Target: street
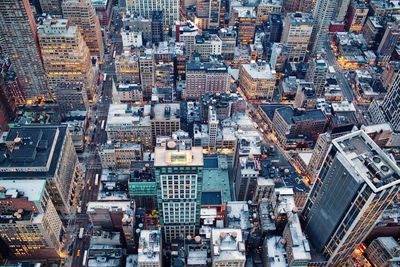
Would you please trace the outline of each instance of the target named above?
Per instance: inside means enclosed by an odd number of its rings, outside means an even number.
[[[343,94],[347,100],[353,102],[355,99],[353,90],[349,84],[349,83],[344,75],[342,70],[337,63],[336,57],[332,50],[331,45],[330,47],[330,42],[329,40],[325,43],[326,56],[326,60],[327,60],[329,65],[334,67],[335,68],[337,80],[341,89],[342,89]]]
[[[98,145],[104,144],[107,140],[107,135],[105,130],[101,129],[101,122],[107,119],[107,117],[109,106],[112,100],[112,90],[113,78],[115,75],[115,65],[106,60],[103,69],[104,73],[107,73],[108,78],[103,83],[101,87],[103,93],[99,102],[95,104],[92,108],[96,117],[92,118],[91,123],[95,122],[97,116],[97,124],[93,125],[95,130],[94,137],[92,141],[86,145],[85,152],[88,156],[83,158],[85,160],[81,163],[86,167],[86,172],[83,190],[81,194],[81,213],[76,215],[73,222],[74,232],[74,239],[72,253],[72,261],[70,266],[82,266],[84,251],[89,248],[91,235],[89,226],[90,222],[86,212],[87,202],[94,201],[97,199],[98,186],[95,186],[95,175],[97,174],[101,175],[101,163],[98,154]],[[78,239],[78,234],[81,227],[85,228],[85,233],[82,239]],[[80,251],[79,256],[77,256],[78,250]]]

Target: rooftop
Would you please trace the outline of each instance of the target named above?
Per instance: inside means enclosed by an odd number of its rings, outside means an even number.
[[[165,103],[167,104],[161,103],[159,103],[152,106],[152,112],[153,120],[180,120],[180,103]]]
[[[97,209],[107,209],[110,211],[119,211],[117,210],[124,211],[131,210],[131,205],[129,201],[124,201],[120,202],[90,202],[88,203],[87,212],[96,212]]]
[[[150,126],[150,109],[151,109],[150,105],[138,106],[131,107],[126,104],[110,104],[107,120],[106,130],[110,128],[115,125],[115,126],[126,125],[124,126],[131,125]]]
[[[232,260],[233,261],[246,261],[245,248],[245,244],[243,240],[242,233],[241,229],[229,229],[223,228],[225,229],[212,229],[211,241],[212,245],[213,257],[213,262]]]
[[[276,112],[280,114],[282,117],[289,125],[301,122],[308,121],[326,120],[327,119],[324,113],[319,109],[309,110],[303,111],[299,111],[290,106],[286,106],[288,107],[284,107],[276,109]]]
[[[67,125],[34,125],[15,127],[10,129],[5,140],[6,146],[0,144],[0,178],[10,177],[14,179],[18,177],[48,177],[53,175],[57,167],[61,150],[67,129]]]
[[[5,192],[0,192],[0,200],[3,196],[6,197],[16,198],[20,196],[26,197],[30,201],[38,201],[40,200],[45,189],[46,181],[44,180],[0,180],[0,188],[6,190]]]
[[[230,185],[229,180],[228,165],[226,157],[204,156],[203,183],[203,194],[202,203],[203,205],[207,204],[203,201],[208,201],[213,198],[204,198],[204,193],[219,193],[219,202],[225,203],[231,200],[231,196],[229,188]]]
[[[167,147],[155,147],[155,154],[154,167],[181,166],[196,166],[200,167],[203,166],[203,154],[202,147],[192,147],[191,149],[183,150],[176,150],[176,142],[172,141],[167,143]]]
[[[353,177],[360,183],[364,182],[368,184],[374,192],[378,192],[387,188],[400,184],[400,169],[378,145],[363,131],[357,131],[332,140],[332,145],[340,152],[339,157],[348,164],[350,170],[354,173]]]
[[[275,80],[275,76],[276,74],[275,70],[272,70],[269,64],[264,62],[256,62],[258,63],[253,62],[255,63],[241,64],[241,65],[244,70],[254,79],[269,80]]]
[[[161,241],[160,230],[142,230],[140,234],[139,242],[138,255],[138,263],[155,262],[160,262],[161,260]]]
[[[251,224],[248,219],[249,217],[249,210],[248,203],[245,201],[232,201],[227,203],[227,211],[228,223],[228,227],[231,228],[246,230],[252,228]]]

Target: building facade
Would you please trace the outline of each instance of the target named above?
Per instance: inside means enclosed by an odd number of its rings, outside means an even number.
[[[305,232],[316,250],[324,255],[328,261],[328,266],[339,266],[344,265],[354,251],[371,231],[382,213],[388,205],[398,194],[400,186],[400,169],[370,138],[364,131],[357,131],[332,140],[332,144],[304,207],[302,215],[305,225]]]
[[[24,99],[32,100],[37,97],[41,96],[46,98],[50,97],[47,87],[44,68],[41,59],[36,30],[36,24],[28,0],[5,0],[0,2],[0,45],[4,53],[9,55],[19,82]]]
[[[92,67],[89,50],[77,26],[70,26],[68,19],[45,19],[38,29],[38,37],[42,56],[47,78],[49,90],[54,99],[57,99],[58,92],[56,90],[61,83],[76,83],[80,84],[81,88],[91,99],[94,93],[95,82],[94,71]]]
[[[284,26],[281,39],[281,42],[286,45],[288,56],[288,60],[294,62],[298,62],[303,61],[306,55],[312,32],[313,28],[313,20],[310,14],[306,13],[288,13],[285,18]]]
[[[188,235],[194,236],[200,225],[200,214],[201,196],[203,176],[203,155],[201,147],[177,147],[183,144],[178,144],[174,141],[169,141],[165,146],[155,147],[155,159],[154,164],[157,187],[158,210],[160,215],[160,221],[164,234],[164,240],[168,243],[174,239],[186,237]]]
[[[78,26],[89,49],[92,56],[98,57],[102,59],[104,54],[103,43],[99,19],[96,14],[95,8],[93,6],[91,0],[67,0],[62,3],[63,18],[68,19],[71,24]]]

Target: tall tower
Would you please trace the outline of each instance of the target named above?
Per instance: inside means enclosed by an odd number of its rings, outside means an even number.
[[[201,147],[191,147],[186,144],[173,141],[169,141],[165,146],[155,147],[155,159],[154,164],[157,189],[158,208],[160,216],[160,221],[164,233],[165,241],[168,243],[177,238],[183,238],[189,235],[194,236],[200,224],[200,212],[203,174],[203,155]]]
[[[215,148],[216,144],[218,127],[218,122],[217,115],[215,109],[211,106],[209,106],[208,118],[209,134],[209,147],[214,148]]]
[[[307,49],[313,29],[313,20],[310,14],[306,13],[288,13],[285,18],[284,28],[282,33],[281,42],[287,46],[288,57],[289,61],[296,62],[303,61],[307,52]]]
[[[94,88],[94,72],[91,67],[91,63],[89,50],[77,26],[70,26],[68,19],[46,19],[38,29],[38,36],[50,92],[53,97],[57,98],[58,92],[56,92],[57,85],[61,83],[79,83],[87,94],[91,95]],[[82,100],[88,100],[87,97]]]
[[[42,9],[42,13],[50,14],[51,16],[56,17],[62,17],[62,7],[61,9],[62,0],[39,0],[41,9]]]
[[[357,131],[333,140],[331,146],[306,202],[302,215],[306,234],[316,250],[324,255],[328,261],[328,266],[344,266],[346,262],[354,251],[371,231],[384,210],[397,195],[400,188],[400,169],[370,138],[364,131]]]
[[[96,56],[102,58],[104,53],[103,48],[103,44],[100,25],[99,19],[93,6],[90,0],[65,0],[62,5],[62,9],[64,18],[69,20],[71,24],[79,27],[92,56]]]
[[[26,99],[33,99],[38,96],[43,96],[48,97],[49,95],[47,88],[45,74],[38,47],[36,31],[36,24],[28,0],[2,0],[0,3],[0,46],[5,54],[9,55],[23,92]]]
[[[327,40],[328,36],[330,22],[332,21],[334,13],[336,6],[336,1],[328,0],[317,0],[315,7],[313,16],[314,20],[313,30],[311,38],[311,50],[313,54],[319,53],[324,46]]]
[[[137,14],[147,19],[151,19],[153,11],[162,11],[163,15],[164,22],[164,26],[169,26],[169,27],[173,26],[176,21],[179,21],[179,0],[126,0],[126,4],[127,10],[132,14]]]
[[[391,22],[386,25],[386,28],[384,34],[377,50],[378,62],[380,65],[384,65],[385,63],[389,62],[392,54],[396,46],[400,39],[400,27],[394,23]]]
[[[306,75],[306,81],[313,82],[315,86],[317,96],[319,97],[323,95],[326,81],[326,75],[328,70],[328,66],[325,61],[324,59],[313,59],[310,65]]]
[[[394,131],[400,131],[400,108],[398,99],[400,98],[400,90],[399,92],[400,84],[400,74],[396,74],[398,75],[394,78],[390,88],[388,90],[387,94],[386,94],[381,106],[381,109],[383,112],[387,121],[390,123]],[[400,71],[397,72],[400,73]]]

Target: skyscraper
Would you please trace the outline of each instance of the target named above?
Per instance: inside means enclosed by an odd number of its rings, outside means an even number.
[[[96,56],[102,58],[104,53],[103,48],[103,41],[101,33],[99,18],[97,17],[95,9],[92,4],[90,0],[65,0],[62,5],[62,9],[64,18],[69,20],[70,23],[79,27],[92,56]]]
[[[397,74],[392,83],[382,103],[381,108],[386,119],[391,125],[394,131],[400,131],[400,108],[399,104],[400,92],[399,90],[400,86],[400,75],[398,74]]]
[[[368,13],[369,9],[367,5],[364,1],[358,0],[353,0],[348,10],[346,21],[346,27],[347,31],[351,32],[355,32],[357,33],[361,32],[363,26],[366,20]]]
[[[179,0],[126,0],[127,10],[132,14],[137,14],[147,19],[151,19],[153,11],[162,11],[164,20],[164,25],[171,27],[175,22],[179,20]]]
[[[325,87],[326,79],[326,75],[328,70],[328,66],[325,61],[325,60],[321,58],[322,59],[313,59],[311,62],[306,75],[306,81],[313,82],[316,90],[317,97],[319,97],[323,95]]]
[[[61,17],[62,15],[62,7],[61,9],[62,0],[39,0],[41,9],[42,9],[42,13],[45,13],[50,15],[54,17]]]
[[[390,60],[392,53],[400,39],[400,26],[390,22],[386,26],[386,28],[383,36],[378,48],[376,52],[378,57],[378,64],[384,65],[384,64]]]
[[[194,236],[197,229],[200,223],[200,214],[201,196],[203,176],[203,153],[201,147],[191,147],[186,144],[173,141],[168,141],[166,146],[156,147],[154,164],[157,187],[158,208],[160,217],[160,221],[164,234],[164,240],[168,243],[177,238],[183,238],[189,235]]]
[[[307,52],[307,48],[309,44],[310,39],[313,28],[313,20],[310,14],[306,13],[288,13],[285,18],[284,29],[283,29],[281,42],[286,45],[288,54],[288,60],[294,62],[303,61]]]
[[[24,95],[26,99],[33,99],[38,96],[42,96],[49,97],[49,93],[47,89],[45,73],[41,59],[37,41],[36,28],[36,24],[28,0],[2,0],[0,3],[0,46],[5,54],[9,55],[20,83]]]
[[[336,6],[336,1],[326,0],[317,0],[314,10],[313,18],[314,22],[312,34],[311,39],[311,52],[314,54],[318,53],[323,48],[328,37],[327,36],[329,32],[329,26],[333,18]]]
[[[357,131],[333,140],[331,146],[312,189],[307,199],[302,215],[304,221],[306,234],[316,250],[324,255],[328,261],[328,266],[343,266],[355,250],[370,232],[385,209],[398,194],[400,187],[400,169],[370,138],[364,131]]]
[[[56,92],[57,85],[61,83],[79,83],[87,94],[91,97],[95,85],[94,74],[91,64],[89,49],[86,44],[77,26],[70,26],[68,19],[46,19],[38,29],[38,36],[42,55],[50,92],[53,97],[57,98],[58,91]],[[84,99],[87,99],[87,95]]]

